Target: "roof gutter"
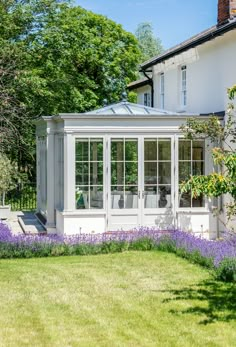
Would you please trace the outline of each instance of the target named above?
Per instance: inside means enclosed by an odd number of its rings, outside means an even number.
[[[231,30],[235,27],[236,27],[236,21],[234,20],[232,21],[231,21],[227,24],[222,26],[216,27],[216,30],[211,32],[188,43],[170,51],[165,54],[165,53],[161,56],[159,56],[153,60],[149,62],[145,63],[140,66],[141,70],[140,71],[144,73],[144,71],[148,68],[152,66],[176,55],[177,54],[182,53],[182,52],[195,47],[206,42],[211,40],[216,37],[220,36],[225,33]]]

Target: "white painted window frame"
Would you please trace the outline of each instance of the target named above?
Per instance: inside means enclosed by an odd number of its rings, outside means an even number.
[[[103,208],[99,209],[94,208],[82,209],[81,210],[76,208],[76,202],[74,198],[74,210],[79,214],[92,214],[92,215],[96,214],[100,214],[105,212],[107,208],[107,200],[104,198],[107,196],[106,185],[106,178],[107,168],[106,147],[107,149],[106,140],[106,136],[103,134],[102,136],[99,132],[96,137],[96,135],[92,135],[92,137],[90,134],[78,136],[78,135],[74,136],[74,188],[74,196],[75,198],[76,188],[77,186],[75,178],[76,168],[76,148],[75,150],[77,140],[82,139],[89,139],[89,143],[91,139],[101,139],[103,143]]]
[[[209,212],[209,203],[207,198],[205,196],[204,200],[204,203],[202,207],[192,207],[192,201],[191,203],[191,207],[180,207],[179,204],[180,195],[179,192],[179,140],[184,140],[184,138],[185,137],[176,135],[175,138],[175,196],[177,197],[175,200],[175,210],[181,212],[187,212],[185,213],[192,212]],[[205,139],[204,159],[204,170],[203,174],[206,175],[209,170],[209,164],[206,159],[206,149],[209,144]],[[191,164],[192,162],[192,147],[191,149]]]
[[[164,109],[165,105],[165,77],[164,73],[161,73],[160,76],[160,108],[163,109]]]
[[[181,106],[182,108],[186,108],[187,104],[187,67],[186,65],[182,65],[180,68],[181,82],[180,80],[181,85],[180,86],[181,90],[180,99]]]

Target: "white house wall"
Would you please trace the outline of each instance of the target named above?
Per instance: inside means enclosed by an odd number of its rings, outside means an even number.
[[[149,85],[139,88],[137,96],[137,103],[143,105],[144,105],[144,94],[147,93],[151,94],[151,87]]]
[[[160,108],[160,73],[163,72],[165,77],[165,109],[171,110],[176,112],[183,111],[191,113],[207,113],[225,111],[227,104],[227,88],[232,86],[236,81],[235,57],[236,55],[236,30],[227,33],[220,37],[198,46],[195,50],[195,55],[193,59],[193,52],[191,58],[184,52],[171,59],[165,61],[165,64],[161,63],[154,66],[154,107]],[[182,65],[187,65],[187,106],[183,109],[180,104],[180,70]],[[138,91],[140,101],[143,92],[140,88]],[[168,61],[172,59],[172,64]]]

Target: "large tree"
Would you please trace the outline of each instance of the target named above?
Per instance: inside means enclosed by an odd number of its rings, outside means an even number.
[[[51,114],[59,112],[83,112],[102,105],[105,98],[110,102],[118,101],[128,82],[134,79],[140,54],[135,36],[124,31],[121,26],[103,16],[87,11],[80,7],[63,6],[60,10],[50,14],[46,19],[43,28],[30,37],[31,41],[28,49],[29,55],[28,65],[32,68],[31,82],[34,88],[28,98],[40,114]]]
[[[153,31],[153,27],[151,23],[147,22],[144,22],[139,24],[135,32],[135,35],[138,41],[140,50],[142,54],[141,58],[141,62],[143,62],[149,59],[162,53],[163,51],[163,47],[160,39],[154,35]]]
[[[1,68],[0,75],[1,89],[0,120],[5,120],[0,124],[1,142],[1,150],[7,149],[7,153],[14,158],[22,158],[20,163],[30,161],[29,155],[23,154],[28,150],[33,151],[33,119],[42,115],[54,114],[60,112],[83,112],[101,106],[106,98],[109,102],[118,101],[125,88],[127,82],[135,78],[136,68],[140,55],[137,41],[133,35],[124,31],[121,26],[103,16],[95,14],[80,7],[72,7],[68,1],[46,0],[1,0],[0,5],[0,47],[0,56]],[[13,138],[18,141],[11,142]],[[18,148],[24,148],[23,152]]]

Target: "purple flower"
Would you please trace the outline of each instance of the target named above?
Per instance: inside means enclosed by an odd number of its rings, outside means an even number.
[[[151,239],[156,245],[160,244],[164,238],[170,241],[176,250],[183,250],[188,254],[192,254],[198,252],[199,255],[205,259],[210,259],[216,268],[224,258],[236,258],[236,236],[225,236],[224,240],[216,241],[210,241],[179,230],[159,230],[155,228],[142,227],[128,231],[116,231],[100,234],[78,234],[70,236],[54,235],[13,235],[7,226],[0,222],[0,244],[6,244],[14,246],[17,248],[25,248],[35,252],[38,250],[48,246],[66,245],[70,247],[83,244],[94,245],[102,244],[104,242],[112,242],[110,241],[133,243],[131,242],[145,238]]]

